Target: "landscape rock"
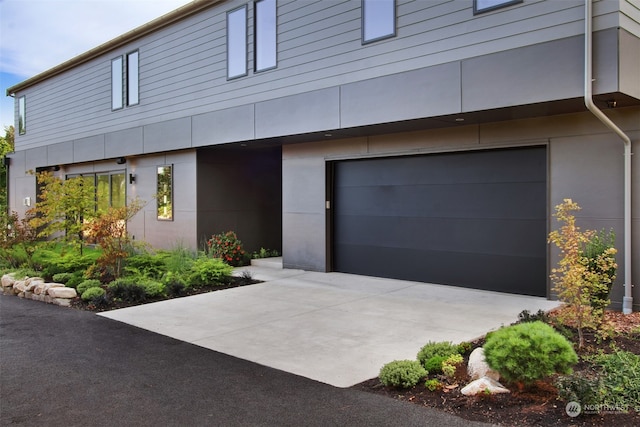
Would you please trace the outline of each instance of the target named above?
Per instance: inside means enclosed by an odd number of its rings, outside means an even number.
[[[477,348],[470,354],[468,363],[467,372],[471,379],[474,380],[479,379],[483,377],[488,377],[498,382],[500,378],[500,374],[496,371],[490,368],[486,362],[484,355],[484,349],[480,347]]]
[[[13,286],[14,292],[21,293],[25,291],[27,287],[27,285],[26,281],[22,280],[18,281],[16,281]]]
[[[51,297],[58,299],[69,299],[77,297],[77,291],[73,288],[64,287],[64,285],[56,284],[52,283],[47,292]],[[59,286],[52,286],[54,285],[61,285]]]
[[[55,283],[46,283],[42,282],[37,284],[33,291],[36,295],[46,295],[49,289],[55,287],[64,287],[64,285],[63,284]]]
[[[13,286],[16,280],[14,276],[11,274],[4,274],[0,280],[0,282],[3,288],[8,288]]]
[[[491,378],[487,377],[483,377],[473,381],[463,388],[460,392],[464,395],[469,396],[485,393],[494,394],[506,393],[510,393],[510,391],[497,381]]]
[[[58,305],[61,306],[70,307],[71,305],[71,299],[65,298],[53,298],[54,301],[53,302]]]

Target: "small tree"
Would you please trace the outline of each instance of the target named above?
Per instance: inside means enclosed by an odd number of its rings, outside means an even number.
[[[70,243],[76,247],[82,255],[83,239],[82,231],[85,221],[90,219],[96,215],[95,208],[95,187],[81,177],[76,177],[64,180],[54,175],[50,172],[41,172],[36,174],[37,182],[41,189],[36,205],[30,212],[34,216],[30,224],[38,230],[38,237],[48,238],[55,237]]]
[[[2,231],[0,234],[0,253],[7,261],[15,257],[11,257],[11,252],[18,248],[22,249],[26,257],[29,268],[34,268],[33,255],[38,247],[35,244],[37,237],[35,230],[31,227],[30,222],[32,218],[28,215],[21,219],[15,211],[8,215],[4,212],[0,212],[0,227]],[[17,264],[15,267],[19,267]]]
[[[129,256],[132,240],[127,230],[127,223],[144,207],[145,203],[137,197],[136,199],[130,200],[127,206],[119,207],[110,207],[98,216],[84,225],[83,230],[87,235],[94,239],[97,244],[101,247],[103,252],[97,260],[96,268],[100,269],[100,276],[105,277],[110,276],[116,278],[120,277],[122,273],[124,259]]]
[[[559,299],[568,305],[561,320],[571,322],[576,326],[579,338],[579,349],[584,345],[583,328],[588,327],[598,328],[602,319],[604,309],[609,302],[608,298],[603,301],[603,287],[609,288],[615,277],[615,260],[616,248],[610,247],[593,256],[589,255],[589,248],[596,234],[594,230],[581,231],[572,212],[580,209],[579,205],[570,199],[564,199],[563,203],[557,205],[555,215],[560,222],[564,223],[559,230],[552,231],[549,235],[549,242],[554,243],[561,251],[561,258],[557,268],[552,269],[551,278],[554,284]]]

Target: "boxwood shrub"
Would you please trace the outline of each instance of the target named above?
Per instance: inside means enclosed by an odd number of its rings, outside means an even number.
[[[384,365],[381,369],[379,374],[379,378],[382,384],[386,386],[390,386],[402,388],[410,388],[414,386],[422,379],[427,376],[428,372],[424,368],[418,361],[410,360],[397,360]]]
[[[487,338],[484,347],[485,360],[491,368],[497,371],[508,381],[530,384],[537,380],[557,373],[568,374],[572,373],[572,366],[579,360],[570,342],[550,326],[540,321],[536,321],[502,328],[491,333]]]
[[[84,291],[81,295],[81,299],[84,301],[92,301],[105,296],[106,293],[105,290],[99,287],[91,287]]]

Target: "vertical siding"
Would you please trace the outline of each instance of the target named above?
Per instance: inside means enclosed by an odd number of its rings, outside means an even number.
[[[278,68],[257,74],[251,71],[253,65],[252,2],[233,0],[218,5],[155,32],[24,91],[28,100],[28,132],[16,138],[19,149],[41,146],[230,108],[412,70],[583,34],[583,0],[544,1],[532,0],[484,14],[473,16],[472,0],[397,0],[397,37],[365,45],[361,43],[361,0],[278,0]],[[110,111],[110,60],[135,49],[140,51],[140,105],[116,111]],[[226,80],[226,11],[248,3],[249,76],[230,81]],[[640,14],[636,0],[602,1],[595,3],[596,30],[624,25],[637,34],[640,30]],[[179,146],[188,146],[192,141],[182,141]]]

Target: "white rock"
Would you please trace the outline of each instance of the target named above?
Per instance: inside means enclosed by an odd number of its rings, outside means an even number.
[[[51,297],[56,298],[63,298],[67,299],[76,298],[77,294],[76,290],[73,288],[54,286],[49,287],[47,292]],[[55,283],[50,285],[56,285]]]
[[[43,278],[39,277],[28,277],[30,278],[26,278],[25,281],[27,284],[28,285],[32,283],[44,283],[45,281]]]
[[[18,292],[18,293],[26,291],[27,285],[26,281],[20,280],[22,281],[16,281],[13,286],[14,292]]]
[[[34,289],[33,290],[34,293],[38,295],[46,295],[49,289],[52,288],[64,287],[64,285],[63,284],[55,283],[38,283]]]
[[[473,381],[466,386],[461,390],[461,394],[469,396],[483,393],[496,394],[505,393],[509,393],[511,392],[498,382],[488,377],[483,377]]]
[[[71,305],[71,299],[65,298],[53,298],[54,301],[53,302],[58,305],[61,306],[70,307]]]
[[[0,280],[2,287],[12,287],[16,281],[15,277],[11,274],[4,274]]]
[[[476,348],[470,355],[467,370],[467,372],[471,379],[474,380],[484,377],[488,377],[496,381],[500,380],[500,374],[496,371],[490,368],[486,362],[483,348]]]

